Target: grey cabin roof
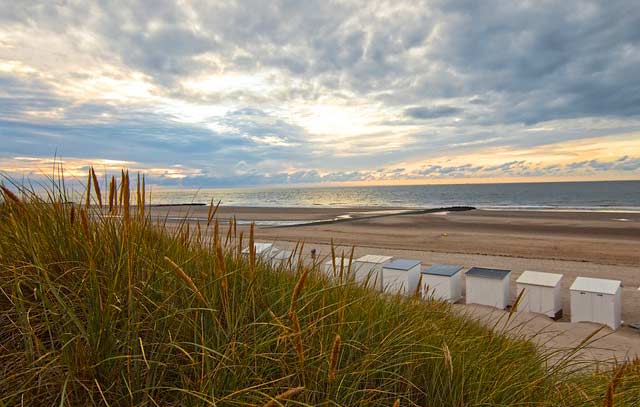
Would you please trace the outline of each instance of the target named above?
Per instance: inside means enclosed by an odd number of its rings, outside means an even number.
[[[274,260],[287,260],[291,257],[292,253],[291,251],[285,250],[281,250],[277,252],[273,257]]]
[[[414,267],[421,264],[421,261],[417,260],[401,259],[396,259],[384,264],[383,267],[387,269],[404,270],[409,270]]]
[[[451,277],[464,268],[458,265],[435,264],[422,271],[423,274],[427,274],[443,276]]]
[[[257,255],[265,254],[266,253],[270,251],[274,248],[272,243],[263,243],[255,242],[254,245],[255,251]],[[244,254],[249,254],[250,252],[250,247],[246,247],[242,252]]]
[[[469,276],[501,280],[508,277],[511,271],[509,270],[494,269],[490,268],[473,267],[467,271],[466,275]]]

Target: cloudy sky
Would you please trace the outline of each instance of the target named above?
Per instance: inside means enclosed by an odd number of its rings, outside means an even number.
[[[67,174],[83,173],[91,163],[100,171],[125,167],[146,172],[156,184],[172,186],[237,186],[274,184],[466,182],[585,179],[640,179],[640,5],[636,0],[620,1],[356,1],[127,1],[117,2],[0,0],[0,170],[12,176],[30,177],[50,170],[53,156],[62,157]]]

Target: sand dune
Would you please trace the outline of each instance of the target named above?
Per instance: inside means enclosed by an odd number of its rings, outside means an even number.
[[[622,317],[625,322],[640,322],[640,213],[626,213],[495,211],[479,210],[433,214],[416,214],[386,213],[393,216],[371,217],[371,212],[381,208],[360,208],[354,209],[332,208],[239,208],[222,207],[218,215],[222,218],[234,216],[243,221],[292,221],[326,220],[347,215],[352,219],[346,222],[278,228],[270,227],[256,227],[256,239],[277,242],[283,247],[293,247],[297,241],[305,241],[307,254],[314,247],[320,256],[326,256],[330,251],[329,243],[332,239],[346,254],[356,245],[356,256],[371,253],[422,260],[423,264],[442,263],[460,264],[466,267],[479,266],[512,269],[511,295],[515,298],[515,279],[525,270],[547,271],[564,274],[563,291],[564,318],[556,323],[545,317],[521,314],[512,323],[519,325],[526,320],[519,329],[521,334],[534,338],[535,342],[548,348],[556,349],[574,347],[598,325],[585,323],[573,324],[569,322],[569,286],[577,276],[608,278],[621,280],[623,284],[623,308]],[[614,357],[618,360],[640,354],[640,332],[624,327],[614,333],[605,328],[601,337],[589,350],[582,352],[581,357],[605,360]],[[167,213],[177,217],[183,216],[188,212],[193,221],[206,218],[207,208],[166,207],[153,209],[153,213],[161,217]],[[456,305],[463,312],[469,312],[473,317],[490,324],[504,312],[476,306]]]

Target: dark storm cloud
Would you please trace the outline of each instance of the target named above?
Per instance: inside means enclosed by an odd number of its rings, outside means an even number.
[[[448,106],[438,106],[434,107],[413,107],[405,109],[404,114],[410,118],[419,119],[432,119],[451,116],[457,115],[458,113],[462,112],[462,109],[454,107]]]
[[[45,111],[49,111],[64,106],[65,102],[64,100],[52,94],[50,87],[44,82],[36,80],[32,80],[28,81],[21,78],[0,74],[0,117],[7,119],[21,117],[24,112]]]
[[[432,54],[449,68],[454,67],[464,78],[465,89],[470,93],[492,92],[498,95],[502,113],[497,115],[496,120],[509,120],[530,124],[553,119],[598,116],[637,116],[640,112],[640,71],[634,68],[640,60],[640,15],[634,2],[626,1],[601,2],[573,1],[546,3],[537,7],[529,3],[496,1],[492,2],[454,1],[442,3],[443,16],[449,23],[443,25],[445,32]]]

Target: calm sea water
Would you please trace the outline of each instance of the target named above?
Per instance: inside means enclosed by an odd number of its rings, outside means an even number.
[[[162,204],[204,203],[212,200],[222,200],[222,205],[235,206],[303,207],[325,206],[344,207],[403,207],[422,208],[466,205],[489,209],[628,211],[640,212],[640,181],[614,181],[608,182],[517,183],[505,184],[394,186],[282,188],[230,189],[153,189],[151,203]]]

